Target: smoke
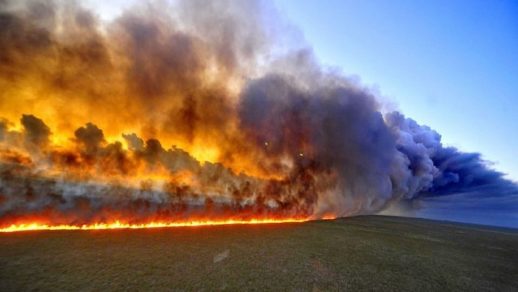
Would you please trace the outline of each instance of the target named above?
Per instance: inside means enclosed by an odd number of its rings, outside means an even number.
[[[438,133],[426,126],[421,126],[411,119],[405,118],[402,114],[396,112],[386,115],[386,122],[398,136],[398,151],[404,155],[407,164],[413,175],[411,184],[416,190],[408,194],[407,199],[417,198],[423,196],[440,196],[457,193],[480,191],[481,192],[495,192],[503,195],[509,193],[516,192],[516,185],[512,182],[505,179],[504,174],[492,169],[491,164],[483,160],[479,153],[464,153],[453,147],[444,147],[441,142],[441,137]]]
[[[280,50],[275,42],[281,38],[269,26],[265,13],[273,11],[263,2],[218,2],[192,1],[140,3],[106,24],[76,1],[1,1],[0,6],[0,115],[4,117],[0,122],[0,225],[36,220],[52,224],[82,224],[114,221],[139,222],[193,218],[315,218],[376,213],[396,206],[414,209],[428,199],[464,196],[497,198],[517,194],[517,185],[507,180],[477,153],[466,153],[442,145],[440,134],[396,112],[384,113],[376,95],[356,82],[320,66],[308,48]]]
[[[87,123],[84,127],[78,128],[74,133],[78,143],[84,148],[87,153],[95,154],[100,147],[102,142],[104,142],[104,135],[102,130],[95,125],[91,123]]]
[[[407,182],[409,190],[400,200],[395,202],[387,209],[381,213],[408,216],[416,216],[429,218],[513,227],[517,227],[514,213],[518,213],[518,187],[515,183],[504,178],[504,174],[493,169],[491,163],[483,160],[480,153],[464,153],[453,147],[442,146],[440,134],[426,126],[421,125],[397,112],[393,112],[385,116],[386,122],[397,135],[397,146],[406,167],[412,173]]]
[[[384,122],[375,100],[371,94],[346,84],[340,85],[319,84],[309,89],[301,89],[287,79],[280,76],[269,75],[249,83],[242,94],[239,110],[241,126],[247,134],[260,148],[264,144],[264,152],[275,159],[268,161],[273,164],[266,166],[274,171],[278,167],[292,168],[294,172],[304,171],[313,181],[314,185],[322,184],[321,191],[327,193],[328,206],[334,214],[345,215],[359,211],[380,209],[393,195],[391,179],[391,170],[396,152],[394,136]],[[284,156],[295,162],[293,166],[277,165]]]
[[[50,130],[46,124],[40,119],[32,115],[23,115],[21,119],[21,123],[24,128],[25,132],[26,143],[33,144],[29,147],[33,146],[40,147],[44,147],[48,144],[49,140],[49,135],[51,134]]]

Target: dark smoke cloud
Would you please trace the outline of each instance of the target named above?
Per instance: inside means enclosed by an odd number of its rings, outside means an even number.
[[[466,206],[465,201],[495,206],[492,200],[515,202],[517,187],[476,153],[467,153],[443,145],[439,133],[396,112],[384,113],[375,94],[354,81],[321,67],[308,48],[291,51],[281,57],[272,40],[276,39],[265,22],[265,4],[261,2],[180,1],[171,7],[167,2],[139,4],[108,24],[101,23],[95,13],[84,8],[77,1],[0,1],[0,114],[14,120],[21,118],[22,131],[5,119],[0,120],[0,225],[30,217],[43,217],[53,222],[79,224],[129,218],[136,221],[225,215],[243,218],[254,216],[295,216],[317,218],[330,214],[340,216],[379,212],[397,206],[406,213],[431,206],[435,199]],[[213,162],[198,161],[192,151],[195,145],[204,149],[217,148],[218,154]],[[52,137],[58,133],[71,136],[72,146],[54,145]],[[125,143],[110,141],[113,136],[121,137]]]
[[[48,126],[40,119],[32,115],[23,115],[21,119],[21,124],[23,125],[27,142],[31,143],[37,146],[42,146],[46,145],[49,141],[49,136],[51,132]]]
[[[288,156],[296,161],[295,172],[298,168],[311,169],[318,174],[323,173],[330,177],[335,177],[320,191],[327,191],[338,204],[332,207],[334,212],[345,214],[358,210],[376,210],[381,208],[392,195],[391,170],[396,152],[394,136],[384,122],[373,96],[367,92],[344,86],[329,87],[325,86],[302,90],[286,78],[274,75],[251,82],[243,93],[239,110],[242,128],[252,137],[259,147],[263,146],[268,155],[277,157]],[[271,167],[278,167],[276,158]]]
[[[279,158],[287,155],[296,161],[294,171],[311,169],[316,174],[315,183],[326,174],[336,175],[325,188],[313,192],[328,193],[321,201],[331,200],[329,208],[335,213],[343,215],[381,210],[388,205],[397,201],[470,192],[485,192],[491,196],[516,193],[518,189],[515,184],[505,179],[501,173],[492,169],[479,153],[463,153],[452,147],[444,147],[441,142],[441,136],[427,126],[423,126],[397,112],[389,113],[383,117],[373,95],[343,80],[332,85],[328,83],[318,84],[309,89],[303,89],[287,77],[271,75],[249,83],[242,96],[239,110],[242,128],[267,155]],[[268,167],[273,169],[284,166],[278,164],[279,159],[273,159]]]
[[[502,194],[517,191],[516,184],[504,178],[504,174],[492,169],[490,164],[482,159],[480,153],[464,153],[453,147],[444,147],[441,142],[441,137],[438,133],[426,126],[421,125],[397,112],[386,115],[386,122],[398,135],[398,149],[404,156],[407,165],[412,174],[411,186],[415,191],[409,193],[408,198],[423,196],[436,196],[475,191],[490,191]]]
[[[491,168],[492,164],[482,159],[482,155],[478,153],[464,153],[453,147],[446,147],[442,145],[441,136],[429,127],[420,125],[410,118],[406,118],[400,113],[394,112],[386,115],[386,122],[398,135],[398,148],[411,175],[408,181],[409,192],[399,201],[395,202],[384,213],[389,214],[424,217],[429,218],[514,227],[518,227],[515,214],[518,210],[518,187],[515,182],[506,179],[502,173]]]
[[[105,141],[103,131],[95,125],[91,123],[87,123],[85,126],[78,129],[74,133],[77,140],[84,147],[88,153],[94,153],[100,148],[101,144]]]

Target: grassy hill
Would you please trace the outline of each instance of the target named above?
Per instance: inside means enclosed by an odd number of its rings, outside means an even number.
[[[318,221],[299,224],[181,228],[134,230],[31,232],[0,234],[0,290],[9,291],[34,289],[43,290],[206,290],[294,290],[298,291],[359,290],[408,290],[518,290],[518,230],[449,223],[417,219],[376,216],[363,216],[329,221]]]

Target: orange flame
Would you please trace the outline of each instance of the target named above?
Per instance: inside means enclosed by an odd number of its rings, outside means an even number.
[[[55,230],[97,230],[120,229],[137,229],[160,228],[185,227],[210,226],[229,225],[262,224],[300,223],[309,221],[309,218],[285,218],[281,219],[269,218],[263,218],[261,219],[237,219],[215,220],[196,220],[172,222],[168,222],[164,221],[160,222],[153,222],[138,224],[126,223],[119,221],[115,221],[111,223],[98,223],[83,225],[51,225],[35,222],[30,223],[14,224],[4,228],[0,228],[0,233],[28,231]]]

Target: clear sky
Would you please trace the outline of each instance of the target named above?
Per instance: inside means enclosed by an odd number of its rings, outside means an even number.
[[[370,0],[366,1],[334,0],[321,1],[297,0],[276,0],[276,5],[282,14],[292,23],[299,28],[321,62],[327,65],[340,67],[348,75],[357,75],[364,84],[376,86],[383,96],[396,103],[397,108],[420,123],[427,124],[442,134],[444,143],[466,151],[482,153],[484,158],[496,163],[495,168],[508,174],[509,179],[518,180],[518,1],[480,0],[437,0],[433,1],[411,0]]]

